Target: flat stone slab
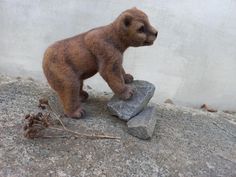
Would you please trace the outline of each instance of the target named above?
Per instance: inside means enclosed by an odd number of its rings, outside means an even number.
[[[43,110],[38,108],[38,100],[51,92],[48,86],[36,81],[8,79],[0,79],[0,177],[30,177],[35,176],[68,177],[83,176],[102,177],[100,176],[115,177],[137,176],[146,177],[236,177],[236,115],[227,114],[221,111],[214,113],[205,112],[201,110],[186,108],[169,104],[154,105],[156,109],[157,122],[151,140],[144,141],[132,136],[127,133],[127,127],[126,123],[115,117],[108,114],[106,107],[110,96],[100,92],[89,91],[90,97],[87,102],[83,105],[87,111],[86,118],[77,120],[66,118],[61,118],[67,128],[80,133],[93,134],[102,134],[122,137],[118,140],[76,138],[68,133],[55,131],[47,138],[41,138],[30,140],[23,137],[23,121],[26,114],[32,113],[36,113]]]
[[[155,87],[153,84],[146,81],[138,80],[137,80],[130,84],[134,89],[134,94],[130,100],[124,100],[126,101],[121,100],[116,96],[114,95],[108,103],[107,105],[108,109],[111,114],[116,116],[121,119],[127,121],[131,118],[133,117],[143,110],[144,106],[145,108],[146,106],[152,97],[154,93],[155,89]]]
[[[128,129],[128,133],[132,135],[141,139],[149,139],[152,137],[155,127],[157,119],[157,116],[155,115],[156,111],[155,107],[151,106],[153,107],[147,107],[141,112],[137,115],[129,120],[127,123]]]

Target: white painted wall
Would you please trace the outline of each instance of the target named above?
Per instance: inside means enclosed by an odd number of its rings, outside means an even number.
[[[147,80],[155,84],[157,88],[154,101],[163,102],[166,98],[170,98],[178,104],[193,106],[199,106],[205,102],[216,108],[236,110],[236,0],[230,0],[131,0],[33,0],[0,0],[0,73],[7,73],[13,75],[23,75],[45,80],[42,74],[41,64],[43,53],[48,45],[57,40],[69,37],[97,26],[108,24],[120,14],[123,10],[135,6],[146,12],[149,16],[151,23],[159,29],[159,35],[155,45],[150,47],[134,48],[130,48],[125,54],[125,66],[126,70],[133,74],[136,79],[142,79]],[[87,83],[97,90],[110,90],[99,75],[93,78],[88,80]]]

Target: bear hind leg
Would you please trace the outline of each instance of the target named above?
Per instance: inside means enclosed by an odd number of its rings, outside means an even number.
[[[64,112],[66,116],[73,118],[80,118],[85,115],[85,111],[82,107],[80,101],[81,100],[80,95],[80,84],[81,86],[80,82],[76,81],[73,82],[64,84],[63,89],[57,90],[58,94],[60,98],[64,108]]]

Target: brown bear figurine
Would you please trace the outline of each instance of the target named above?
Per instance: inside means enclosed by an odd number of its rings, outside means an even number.
[[[69,117],[79,118],[85,114],[85,110],[81,106],[81,102],[85,101],[88,97],[88,93],[83,90],[83,81],[89,78],[99,72],[100,74],[115,94],[124,100],[129,99],[133,93],[133,89],[125,84],[133,82],[133,76],[126,73],[122,65],[124,51],[130,46],[134,47],[152,45],[157,36],[158,33],[156,29],[150,25],[147,15],[136,8],[132,8],[121,13],[114,22],[106,26],[99,27],[73,37],[56,42],[45,50],[43,62],[43,70],[49,84],[58,94],[63,105],[65,114]]]

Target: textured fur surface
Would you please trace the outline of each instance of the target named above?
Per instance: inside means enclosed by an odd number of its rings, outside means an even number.
[[[93,29],[89,31],[70,38],[59,41],[48,47],[44,54],[43,65],[44,73],[50,85],[58,94],[63,105],[65,114],[70,117],[78,118],[84,115],[85,111],[81,106],[81,102],[86,100],[88,97],[88,93],[83,90],[83,81],[99,72],[100,74],[107,83],[114,93],[122,99],[128,99],[133,95],[133,90],[125,83],[129,83],[133,81],[133,76],[126,73],[122,65],[124,51],[130,46],[134,47],[152,45],[158,34],[156,29],[150,25],[147,15],[136,7],[125,11],[119,15],[115,21],[108,25]]]

